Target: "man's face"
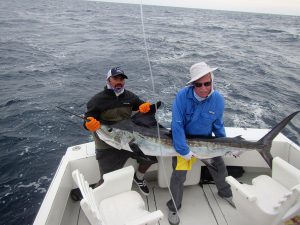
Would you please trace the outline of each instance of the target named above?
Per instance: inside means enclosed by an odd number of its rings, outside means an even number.
[[[109,82],[112,88],[119,89],[123,88],[125,84],[125,80],[124,76],[120,75],[116,75],[118,76],[113,76],[109,78]]]
[[[211,74],[209,73],[199,79],[193,82],[194,88],[195,93],[199,96],[203,98],[206,98],[210,93],[212,89],[212,85]]]

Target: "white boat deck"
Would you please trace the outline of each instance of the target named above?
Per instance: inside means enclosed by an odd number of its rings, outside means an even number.
[[[236,225],[247,224],[241,215],[227,202],[218,196],[216,186],[213,184],[205,184],[203,188],[197,185],[186,186],[184,190],[183,207],[180,209],[179,214],[181,222],[180,224],[195,225]],[[164,218],[160,221],[160,225],[169,225],[168,218],[168,210],[166,203],[170,198],[168,188],[162,188],[158,187],[157,182],[153,181],[148,183],[150,190],[150,196],[143,196],[146,206],[150,212],[159,209],[164,213]],[[69,198],[68,205],[69,212],[65,212],[64,219],[62,223],[67,225],[71,224],[84,225],[90,225],[85,215],[81,209],[79,202],[75,202]],[[238,180],[243,182],[250,183],[252,178],[258,175],[257,173],[247,173]],[[133,188],[137,190],[134,184]],[[72,217],[72,223],[70,220]]]
[[[71,175],[72,171],[78,169],[84,174],[86,179],[90,184],[95,183],[99,180],[99,169],[95,157],[94,142],[70,147],[62,159],[34,222],[33,225],[88,225],[89,222],[80,208],[80,203],[73,201],[70,197],[70,193],[71,189],[76,188]],[[205,185],[202,189],[198,184],[198,178],[200,178],[199,170],[196,163],[192,171],[188,174],[183,199],[182,207],[179,212],[182,225],[231,225],[252,224],[251,221],[247,221],[228,203],[217,195],[217,191],[215,185]],[[171,198],[166,184],[170,179],[170,175],[172,170],[171,163],[171,158],[164,158],[164,164],[159,157],[159,163],[152,166],[147,174],[146,179],[151,189],[150,195],[144,199],[150,211],[154,211],[159,208],[164,214],[164,218],[160,221],[160,225],[168,225],[168,211],[166,202]],[[264,173],[270,173],[270,169],[256,150],[243,153],[239,158],[229,157],[224,157],[225,165],[236,166],[243,166],[247,172],[239,180],[244,183],[251,183],[252,178]],[[279,156],[286,161],[300,170],[300,147],[288,139],[280,133],[273,141],[271,152],[272,156]],[[244,139],[255,141],[260,139],[269,130],[263,129],[257,129],[227,128],[228,136],[232,136],[243,135]],[[167,178],[163,177],[164,172]]]

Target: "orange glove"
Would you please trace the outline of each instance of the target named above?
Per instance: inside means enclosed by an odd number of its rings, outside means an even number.
[[[151,103],[147,102],[144,103],[139,106],[139,111],[142,113],[146,113],[150,111],[150,107]]]
[[[89,121],[85,123],[86,128],[90,131],[94,132],[98,129],[99,129],[101,125],[100,126],[100,122],[93,117],[89,117],[87,118]]]

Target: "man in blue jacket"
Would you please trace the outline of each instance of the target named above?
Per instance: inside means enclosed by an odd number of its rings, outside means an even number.
[[[224,99],[222,95],[213,89],[214,76],[212,72],[218,68],[212,68],[204,62],[200,62],[193,65],[190,69],[190,74],[191,78],[188,83],[188,86],[180,90],[177,95],[172,107],[172,129],[173,143],[175,150],[182,156],[177,156],[183,158],[186,160],[190,160],[195,154],[191,151],[190,151],[186,141],[186,135],[198,135],[208,137],[212,137],[213,133],[216,137],[226,137],[223,121],[224,105]],[[173,156],[172,160],[173,172],[171,178],[170,187],[176,207],[174,205],[173,201],[169,200],[167,203],[169,210],[168,220],[171,225],[178,225],[180,220],[176,212],[181,208],[183,193],[183,189],[186,178],[187,170],[175,170],[178,158]],[[222,157],[215,157],[210,160],[210,162],[217,170],[208,167],[217,187],[219,196],[228,200],[233,196],[229,185],[225,181],[225,177],[228,175],[227,170]]]

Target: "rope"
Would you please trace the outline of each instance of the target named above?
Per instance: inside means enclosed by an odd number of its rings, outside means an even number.
[[[146,38],[144,22],[143,16],[144,18],[143,11],[143,0],[141,0],[140,7],[140,11],[142,28],[144,44],[149,68],[151,80],[152,85],[153,93],[155,93],[155,88],[154,81],[151,64],[149,54],[148,48],[148,44]],[[158,141],[160,144],[160,154],[161,158],[163,156],[162,151],[161,143],[160,132],[159,124],[157,121],[157,127]],[[170,194],[171,198],[177,214],[179,216],[177,207],[175,203],[175,201],[171,192],[169,182],[165,182],[167,183],[168,190]],[[164,179],[167,180],[165,165],[163,160],[161,160]],[[157,106],[155,103],[155,109],[157,112]]]
[[[157,204],[156,197],[154,189],[156,188],[152,187],[152,190],[154,201],[156,211],[158,208],[157,209]],[[160,221],[158,221],[159,225],[160,225]]]

